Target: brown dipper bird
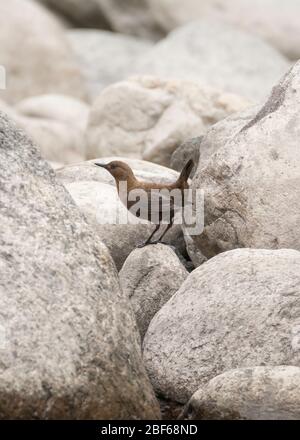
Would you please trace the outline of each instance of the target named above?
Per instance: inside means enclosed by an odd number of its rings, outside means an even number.
[[[182,209],[184,205],[184,190],[189,189],[188,179],[195,163],[190,159],[184,167],[178,179],[171,184],[146,182],[140,181],[136,178],[131,168],[126,163],[119,161],[113,161],[107,164],[94,163],[95,165],[106,169],[115,179],[119,196],[121,201],[129,211],[136,202],[136,201],[130,200],[129,193],[136,190],[143,192],[147,197],[147,206],[146,215],[143,215],[143,212],[139,211],[134,213],[135,216],[139,218],[143,218],[151,222],[153,213],[156,209],[158,216],[158,222],[153,232],[145,243],[141,247],[151,244],[155,244],[160,243],[167,232],[173,226],[175,213],[178,209]],[[163,190],[173,191],[171,190],[180,190],[180,194],[181,198],[179,207],[178,203],[174,207],[174,199],[168,197],[168,204],[164,202],[160,195],[159,203],[153,203],[153,193],[156,189],[156,193]],[[158,231],[165,216],[164,207],[166,210],[166,206],[168,206],[168,221],[166,229],[159,239],[154,242],[151,241],[155,233]],[[126,183],[126,193],[122,194],[121,185],[122,181]]]

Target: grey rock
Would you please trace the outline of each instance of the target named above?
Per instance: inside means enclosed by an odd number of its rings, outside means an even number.
[[[142,74],[151,74],[163,77],[172,77],[202,81],[205,84],[227,92],[234,93],[251,100],[255,103],[265,98],[271,88],[289,68],[289,64],[285,57],[279,53],[267,43],[255,36],[240,30],[233,26],[213,20],[204,19],[186,25],[173,31],[163,40],[154,46],[139,62],[136,70]]]
[[[158,407],[142,363],[138,333],[128,301],[120,290],[115,267],[105,246],[94,237],[71,197],[56,179],[53,171],[41,158],[25,134],[1,114],[0,119],[0,220],[2,225],[0,235],[0,296],[1,300],[0,329],[1,333],[0,366],[0,419],[133,419],[159,417]]]
[[[110,32],[97,30],[76,29],[69,31],[67,35],[74,52],[77,56],[82,72],[87,82],[90,98],[93,102],[105,87],[116,82],[126,79],[132,72],[133,68],[139,57],[153,46],[149,41],[143,40],[129,36]]]
[[[201,145],[211,145],[218,150],[202,168],[200,163],[193,182],[193,187],[202,189],[205,194],[205,228],[203,234],[194,238],[198,248],[208,257],[227,250],[243,247],[260,248],[290,248],[300,250],[300,241],[298,232],[300,228],[299,202],[300,198],[300,155],[298,141],[300,134],[299,98],[300,76],[300,62],[298,62],[275,87],[263,106],[259,109],[228,120],[208,133],[208,142],[204,139]]]
[[[206,386],[195,393],[187,405],[183,413],[183,417],[192,420],[279,420],[299,420],[300,416],[300,368],[289,366],[280,366],[278,367],[255,367],[229,371],[211,380]]]
[[[157,393],[169,399],[185,404],[197,390],[218,375],[232,369],[262,366],[278,366],[283,365],[300,366],[300,252],[292,250],[258,250],[242,249],[221,254],[207,262],[191,273],[176,294],[164,305],[151,322],[144,340],[144,361],[151,380]]]
[[[179,260],[171,248],[165,245],[157,244],[133,251],[126,260],[120,272],[120,281],[121,287],[125,295],[129,296],[135,314],[137,323],[142,338],[142,340],[153,317],[181,286],[184,281],[187,277],[188,273]]]
[[[10,103],[15,103],[22,99],[30,96],[53,93],[69,95],[83,100],[87,97],[83,79],[70,46],[66,38],[63,27],[59,23],[47,10],[35,2],[26,0],[12,0],[8,2],[2,1],[0,5],[0,56],[1,64],[6,68],[7,84],[7,89],[1,92],[1,98]]]

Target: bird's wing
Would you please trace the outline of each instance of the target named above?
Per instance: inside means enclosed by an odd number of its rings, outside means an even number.
[[[136,215],[137,210],[139,210],[138,217],[149,219],[152,218],[153,223],[158,223],[158,220],[168,222],[169,218],[173,218],[175,212],[182,209],[182,194],[179,189],[170,191],[166,189],[159,190],[155,189],[150,190],[138,189],[131,190],[128,195],[128,199],[131,203],[130,211],[136,211],[132,213]]]

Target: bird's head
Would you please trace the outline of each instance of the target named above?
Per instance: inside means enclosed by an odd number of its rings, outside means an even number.
[[[105,164],[95,163],[95,165],[105,169],[114,177],[117,182],[126,181],[135,178],[132,169],[125,163],[121,161],[112,161],[111,163]]]

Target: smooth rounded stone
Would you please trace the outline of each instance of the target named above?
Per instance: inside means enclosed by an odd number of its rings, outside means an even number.
[[[130,79],[111,86],[104,90],[94,104],[91,111],[87,133],[87,153],[89,158],[112,155],[117,155],[140,158],[169,167],[172,154],[181,143],[190,137],[203,135],[211,125],[231,114],[247,107],[249,102],[235,95],[217,91],[198,82],[194,81],[163,79],[156,77],[143,76]]]
[[[162,307],[177,291],[187,277],[188,273],[172,249],[166,245],[158,244],[139,249],[134,250],[126,260],[120,272],[120,281],[121,287],[125,295],[129,297],[135,314],[137,323],[142,338],[143,340],[144,336],[153,317]]]
[[[205,195],[205,228],[202,235],[194,236],[198,248],[208,257],[227,250],[243,247],[275,249],[280,248],[290,248],[300,250],[300,238],[298,233],[300,226],[299,202],[300,198],[300,152],[298,142],[300,135],[300,62],[298,62],[274,88],[271,94],[259,111],[254,111],[251,115],[242,113],[240,119],[236,117],[227,119],[217,130],[214,126],[212,134],[208,133],[209,145],[222,145],[203,168],[199,165],[193,181],[193,188],[203,190]]]
[[[300,323],[299,319],[300,307],[300,252],[292,250],[259,250],[241,249],[218,255],[192,272],[179,290],[155,316],[151,322],[144,340],[144,361],[152,383],[157,393],[169,399],[184,403],[201,387],[214,377],[231,369],[261,366],[300,365]]]
[[[64,183],[65,186],[90,225],[91,225],[94,231],[96,240],[100,240],[106,245],[109,250],[118,270],[121,269],[128,255],[138,246],[144,243],[151,234],[155,226],[144,220],[140,220],[128,212],[119,199],[117,191],[115,187],[109,184],[95,181],[76,181],[72,183]],[[164,239],[166,243],[174,245],[180,252],[184,253],[185,248],[185,244],[180,225],[171,229],[166,235]]]
[[[171,168],[176,170],[180,172],[183,168],[186,163],[191,159],[193,160],[194,164],[194,168],[191,173],[191,178],[193,177],[198,166],[200,158],[200,148],[201,142],[204,136],[193,138],[186,141],[177,148],[172,155],[170,164]]]
[[[249,99],[254,102],[258,102],[265,97],[271,88],[289,68],[289,63],[284,56],[279,53],[266,42],[255,36],[240,30],[233,26],[213,20],[204,19],[186,25],[173,31],[169,36],[157,44],[140,59],[136,69],[139,73],[187,79],[195,79],[208,85],[227,92],[234,93]]]
[[[8,2],[1,2],[0,9],[0,38],[1,42],[0,53],[1,64],[5,67],[7,78],[7,89],[1,92],[1,98],[10,103],[14,103],[29,96],[51,93],[56,93],[68,95],[78,98],[86,98],[85,86],[74,56],[66,38],[63,29],[55,18],[37,3],[25,0],[12,0]]]
[[[126,79],[132,72],[133,67],[139,57],[152,47],[151,43],[145,40],[138,39],[133,37],[106,31],[79,29],[69,31],[67,35],[74,52],[77,56],[83,74],[87,82],[91,101],[94,101],[105,87],[113,83]]]
[[[213,17],[246,30],[267,40],[271,44],[292,59],[298,59],[300,55],[299,43],[300,37],[299,17],[300,11],[300,6],[298,0],[288,0],[283,3],[281,0],[201,0],[187,0],[183,2],[180,0],[147,0],[151,12],[159,24],[167,31],[174,29],[186,23],[202,17]]]
[[[110,25],[103,12],[98,0],[37,0],[41,3],[48,7],[53,11],[60,14],[73,24],[83,27],[87,27],[105,29],[109,29]]]
[[[281,366],[277,367],[259,367],[240,369],[229,371],[211,380],[208,385],[194,394],[183,412],[183,418],[187,418],[191,420],[228,420],[299,420],[300,416],[300,368],[289,366]]]
[[[121,292],[115,268],[106,248],[94,235],[66,190],[55,178],[54,172],[40,156],[28,137],[5,117],[0,114],[0,181],[0,220],[2,225],[0,235],[0,296],[2,313],[0,319],[1,342],[0,359],[0,419],[139,419],[159,417],[159,409],[144,369],[140,351],[138,332],[129,302]]]

